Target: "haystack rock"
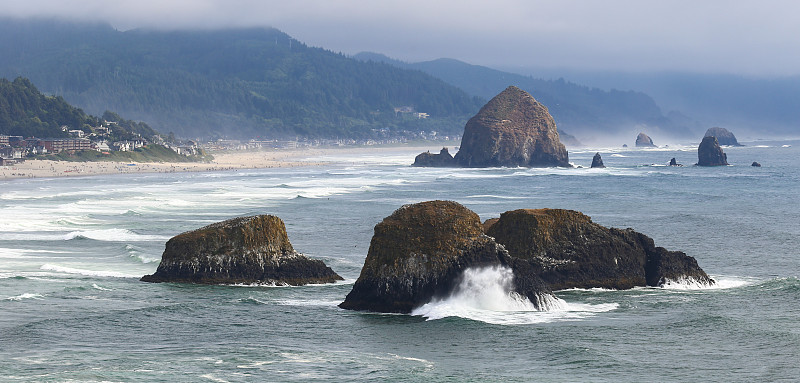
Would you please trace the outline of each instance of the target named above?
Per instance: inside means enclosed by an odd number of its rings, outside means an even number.
[[[339,306],[345,309],[385,312],[408,313],[438,297],[446,297],[456,288],[465,270],[469,268],[496,266],[507,266],[513,270],[513,291],[527,298],[536,306],[547,297],[552,297],[549,289],[525,261],[513,258],[491,238],[485,235],[478,215],[458,203],[447,201],[429,201],[401,207],[374,227],[374,234],[362,271],[352,290]]]
[[[636,147],[657,147],[649,136],[642,132],[643,133],[639,133],[636,139],[635,144]]]
[[[454,156],[458,166],[467,167],[556,167],[571,167],[565,146],[560,142],[555,122],[545,106],[536,101],[530,94],[514,86],[510,86],[491,100],[473,117],[466,124],[459,152]]]
[[[447,148],[442,148],[439,154],[434,154],[429,151],[420,154],[416,156],[414,164],[411,166],[420,167],[451,167],[455,166],[455,162],[453,156],[449,152]]]
[[[594,156],[592,161],[591,168],[605,168],[603,161],[599,152],[597,152]]]
[[[724,128],[716,127],[712,127],[707,130],[704,137],[711,136],[716,137],[720,145],[735,146],[745,146],[738,143],[736,137],[731,132]]]
[[[522,209],[503,213],[499,219],[486,223],[486,233],[505,247],[511,256],[528,260],[537,265],[539,276],[554,290],[573,288],[599,288],[626,289],[638,286],[657,286],[672,282],[688,282],[706,285],[715,283],[698,265],[695,259],[681,252],[671,251],[655,246],[652,239],[631,229],[606,228],[593,222],[588,216],[576,211],[556,209]]]
[[[703,139],[698,148],[698,166],[728,166],[727,157],[720,146],[715,136],[705,136]]]
[[[268,215],[242,217],[216,223],[175,236],[168,241],[159,266],[155,273],[141,278],[144,282],[178,282],[208,284],[249,284],[258,283],[284,285],[301,285],[315,283],[330,283],[343,279],[321,261],[311,259],[295,251],[289,241],[283,221],[279,217]]]

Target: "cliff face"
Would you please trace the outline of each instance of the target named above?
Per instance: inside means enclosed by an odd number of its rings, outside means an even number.
[[[704,137],[713,136],[717,138],[719,145],[738,146],[744,146],[739,143],[733,133],[724,128],[717,127],[713,127],[708,129],[704,135]]]
[[[557,166],[570,167],[566,148],[560,141],[554,120],[545,106],[536,101],[530,94],[514,86],[510,86],[483,106],[479,112],[467,122],[459,151],[455,157],[455,162],[461,167],[495,167],[499,166],[546,167]]]
[[[464,270],[470,267],[505,265],[514,269],[514,290],[537,304],[539,296],[551,293],[536,274],[521,271],[526,267],[514,265],[522,261],[512,259],[502,247],[497,245],[493,239],[484,235],[479,216],[458,203],[447,201],[430,201],[401,207],[375,227],[368,254],[360,275],[353,288],[340,307],[347,309],[407,313],[439,296],[445,296],[453,290]]]
[[[713,136],[705,136],[703,139],[698,148],[698,166],[728,166],[727,157],[720,146],[718,140]]]
[[[455,166],[455,162],[453,156],[449,152],[447,148],[442,148],[439,154],[434,154],[429,151],[422,153],[416,156],[414,164],[411,166],[420,167],[451,167]]]
[[[329,283],[343,279],[320,260],[313,260],[295,251],[289,241],[283,221],[277,217],[269,215],[242,217],[212,224],[199,229],[181,234],[172,238],[168,241],[159,266],[155,274],[144,276],[141,280],[147,282],[178,282],[212,284],[265,283],[300,285],[312,283]]]
[[[499,219],[487,224],[486,233],[506,248],[511,256],[528,260],[539,266],[539,275],[554,290],[573,288],[603,288],[626,289],[638,286],[658,286],[668,281],[691,280],[704,284],[714,283],[698,266],[695,259],[679,252],[672,252],[654,246],[652,239],[631,229],[624,230],[609,228],[593,223],[589,217],[576,211],[556,209],[521,209],[503,213]]]
[[[642,132],[643,133],[639,133],[636,139],[635,144],[636,147],[656,147],[652,140],[649,136]]]

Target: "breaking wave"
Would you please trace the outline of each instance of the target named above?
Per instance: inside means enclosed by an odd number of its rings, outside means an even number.
[[[525,324],[549,322],[559,320],[571,320],[583,318],[599,312],[609,311],[618,308],[617,303],[596,305],[582,304],[570,304],[552,295],[539,296],[535,305],[525,297],[513,291],[513,272],[509,267],[497,267],[473,268],[465,270],[460,284],[450,296],[430,302],[412,311],[412,315],[422,316],[429,320],[435,320],[450,317],[459,317],[494,324]],[[543,310],[537,309],[537,304]]]
[[[53,271],[61,273],[82,275],[86,276],[103,277],[128,278],[140,278],[142,275],[135,275],[127,274],[115,271],[105,270],[92,270],[73,268],[49,264],[45,264],[40,267],[41,270]]]

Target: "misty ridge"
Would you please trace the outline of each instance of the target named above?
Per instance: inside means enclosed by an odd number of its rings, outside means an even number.
[[[467,119],[476,113],[483,103],[509,85],[519,86],[547,106],[567,144],[629,142],[642,130],[659,142],[698,140],[707,128],[720,125],[742,136],[761,137],[795,136],[800,120],[800,79],[747,79],[734,76],[687,74],[615,75],[575,73],[554,80],[539,78],[548,76],[518,74],[447,59],[408,64],[369,52],[350,57],[321,48],[311,47],[274,28],[251,28],[192,31],[116,30],[108,25],[36,19],[2,19],[0,27],[0,77],[12,79],[23,75],[43,92],[58,96],[96,116],[109,109],[147,123],[158,131],[194,138],[246,138],[263,137],[374,138],[436,131],[442,134],[460,134]]]

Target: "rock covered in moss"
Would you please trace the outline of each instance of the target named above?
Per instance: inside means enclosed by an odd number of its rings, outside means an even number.
[[[697,264],[695,259],[680,252],[673,252],[654,246],[652,239],[631,229],[606,228],[593,222],[588,216],[576,211],[557,209],[521,209],[503,213],[500,218],[488,225],[485,232],[506,248],[511,256],[528,260],[539,266],[539,276],[554,290],[573,288],[603,288],[626,289],[638,286],[656,286],[671,281],[694,281],[701,284],[714,283]]]
[[[530,94],[514,86],[510,86],[482,107],[480,111],[467,122],[459,151],[455,157],[455,162],[461,167],[497,167],[501,166],[514,167],[571,167],[565,146],[560,142],[555,122],[546,107],[533,98]]]
[[[411,166],[420,167],[451,167],[455,166],[455,162],[453,156],[449,152],[447,148],[442,148],[439,154],[435,154],[428,151],[420,154],[416,156],[414,164]]]
[[[374,234],[362,271],[352,290],[340,305],[344,309],[407,313],[437,297],[444,297],[454,290],[465,268],[504,265],[514,269],[514,292],[529,298],[536,306],[544,295],[550,295],[550,291],[536,274],[530,272],[524,261],[514,259],[491,238],[485,235],[478,215],[458,203],[447,201],[429,201],[401,207],[374,227]]]
[[[278,217],[270,215],[242,217],[216,223],[175,236],[168,241],[159,266],[155,274],[144,276],[141,280],[147,282],[177,282],[211,284],[247,284],[258,283],[288,285],[300,285],[314,283],[330,283],[343,279],[321,261],[312,259],[295,251],[289,241],[283,221]]]

